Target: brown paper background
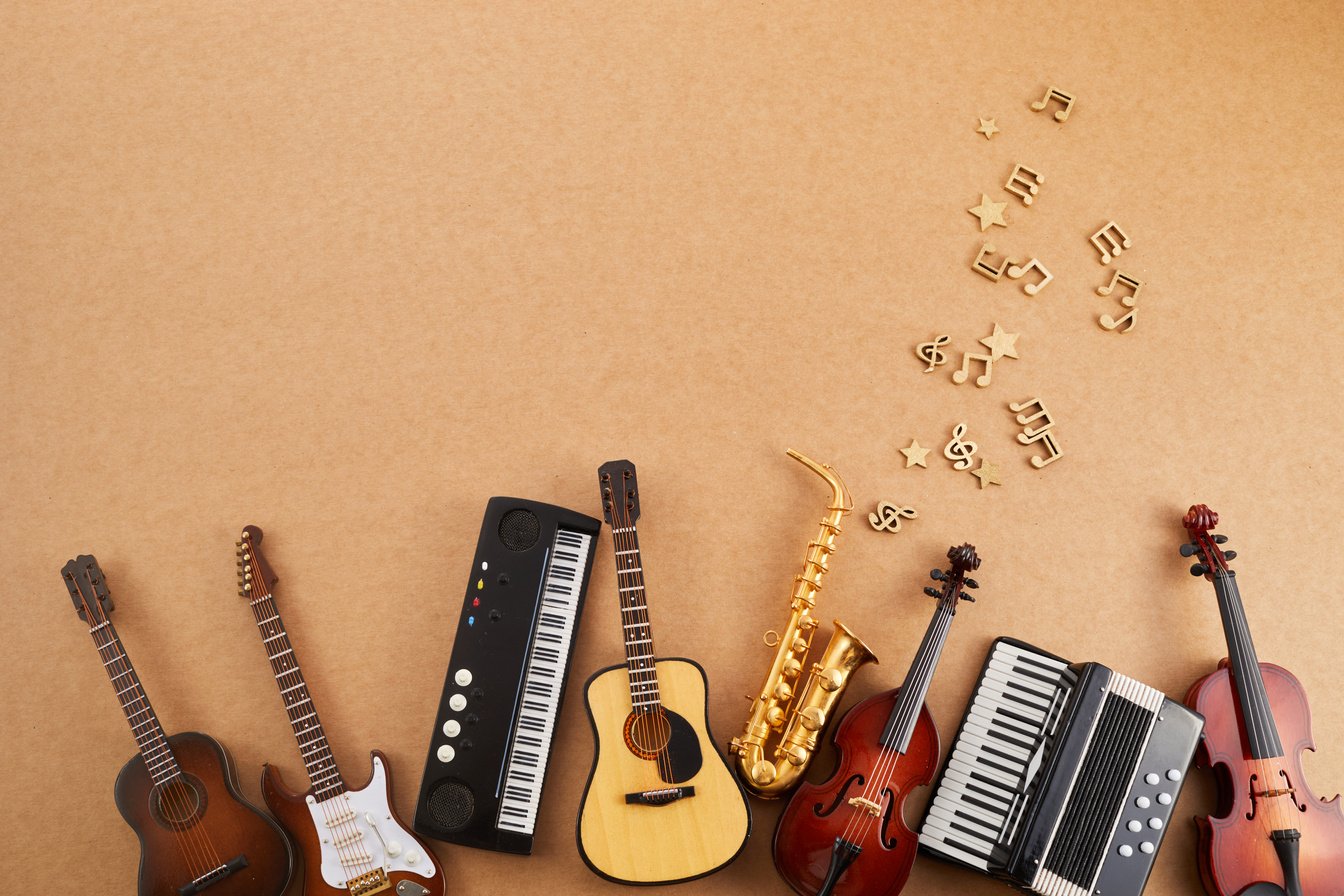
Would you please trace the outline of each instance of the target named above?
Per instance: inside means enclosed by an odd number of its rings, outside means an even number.
[[[715,737],[732,737],[770,660],[760,632],[785,623],[787,593],[828,495],[820,480],[783,456],[789,446],[836,465],[860,504],[840,539],[820,612],[846,620],[883,658],[859,676],[845,703],[898,683],[933,610],[919,590],[950,542],[973,541],[984,555],[982,601],[960,613],[928,703],[946,739],[954,731],[990,639],[1010,633],[1077,660],[1098,660],[1178,696],[1226,652],[1210,586],[1187,575],[1178,517],[1196,499],[1223,513],[1261,657],[1291,667],[1311,696],[1319,754],[1306,758],[1308,781],[1322,797],[1344,787],[1344,710],[1333,678],[1344,619],[1330,580],[1340,541],[1339,300],[1344,61],[1332,5],[1116,4],[787,5],[207,4],[11,4],[0,12],[0,279],[4,306],[1,522],[7,534],[2,758],[9,805],[3,875],[76,892],[132,893],[137,843],[112,806],[111,781],[134,746],[57,576],[68,556],[96,552],[119,602],[115,621],[168,730],[207,730],[232,748],[252,799],[263,760],[299,781],[303,772],[247,611],[234,594],[232,543],[244,522],[264,526],[281,604],[345,775],[358,781],[375,746],[391,756],[399,808],[409,818],[485,499],[511,493],[597,513],[595,467],[616,456],[639,464],[644,511],[641,530],[660,652],[697,658],[709,672]],[[455,894],[612,891],[580,863],[572,830],[592,746],[576,686],[561,719],[533,858],[440,846]],[[1056,278],[1035,300],[967,270],[982,239],[966,209],[999,188],[1018,161],[1047,175],[1039,201],[988,236],[1004,251],[1038,255]],[[986,390],[922,372],[912,348],[940,332],[967,350],[998,321],[1021,339]],[[1134,333],[1106,334],[1094,319],[1117,305],[1092,291],[1109,277],[1086,238],[1111,217],[1135,239],[1118,266],[1147,280]],[[573,663],[573,682],[620,658],[610,547],[603,541]],[[1202,774],[1182,797],[1148,893],[1196,893],[1191,816],[1212,810],[1212,788]],[[754,802],[755,831],[740,861],[685,893],[785,893],[768,858],[777,805]],[[1065,458],[1035,472],[1005,404],[1039,394],[1055,413]],[[960,420],[1006,481],[984,492],[939,455]],[[1003,885],[921,857],[906,892],[1004,894]],[[880,498],[916,505],[921,515],[896,536],[871,531],[864,516]],[[1053,83],[1079,97],[1063,127],[1028,107]],[[898,449],[914,438],[933,449],[927,470],[905,470]],[[988,143],[973,128],[990,115],[1004,131]]]

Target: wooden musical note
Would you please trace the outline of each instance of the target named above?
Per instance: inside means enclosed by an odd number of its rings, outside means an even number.
[[[997,251],[992,244],[985,243],[972,264],[972,269],[994,282],[998,282],[1007,268],[1013,261],[1005,256],[997,268],[985,261],[986,255],[992,255]]]
[[[1016,280],[1021,278],[1034,269],[1042,275],[1042,279],[1035,283],[1028,283],[1023,285],[1024,292],[1029,296],[1036,296],[1054,277],[1036,258],[1032,258],[1024,265],[1010,265],[1007,271],[1008,278]]]
[[[1043,442],[1048,452],[1046,457],[1031,457],[1032,467],[1039,469],[1053,462],[1063,455],[1055,438],[1055,434],[1051,426],[1038,430],[1034,436],[1026,438],[1020,433],[1017,439],[1023,444],[1031,444],[1037,442]]]
[[[980,361],[984,363],[985,369],[984,373],[976,378],[976,385],[981,388],[987,387],[991,383],[992,372],[994,361],[991,355],[966,352],[963,356],[963,360],[961,368],[952,374],[952,379],[955,384],[963,384],[969,376],[969,367],[973,361]]]
[[[1098,319],[1099,324],[1104,330],[1113,331],[1122,324],[1128,323],[1130,325],[1118,333],[1122,334],[1126,333],[1135,328],[1137,320],[1136,316],[1137,312],[1137,308],[1133,308],[1121,318],[1115,319],[1109,314],[1101,315]]]
[[[1009,409],[1016,413],[1017,424],[1025,426],[1024,432],[1017,437],[1022,444],[1029,444],[1029,437],[1034,437],[1039,433],[1048,429],[1054,425],[1054,421],[1048,410],[1037,397],[1020,403],[1009,403]],[[1027,425],[1043,418],[1046,423],[1034,429]],[[1033,407],[1040,409],[1032,414],[1021,413]]]
[[[1036,111],[1043,111],[1052,100],[1063,104],[1063,109],[1054,112],[1054,118],[1059,122],[1063,123],[1068,119],[1075,97],[1051,86],[1047,91],[1042,100],[1031,103],[1031,108]]]
[[[1100,262],[1105,265],[1110,263],[1113,259],[1132,246],[1132,241],[1112,219],[1089,238],[1091,242],[1101,254]],[[1102,238],[1106,241],[1105,245],[1101,242]]]
[[[1013,170],[1004,186],[1005,190],[1019,197],[1024,205],[1030,206],[1039,191],[1039,184],[1043,184],[1044,176],[1018,163]]]
[[[1126,296],[1118,297],[1125,307],[1134,307],[1140,290],[1144,282],[1122,272],[1117,269],[1114,273],[1109,283],[1096,289],[1097,295],[1105,297],[1110,295],[1118,283],[1131,289],[1131,293]]]
[[[956,425],[952,431],[952,439],[945,445],[944,454],[947,459],[954,461],[953,466],[955,470],[964,470],[969,469],[973,462],[972,457],[978,450],[977,443],[964,439],[967,429],[967,424],[963,422]]]

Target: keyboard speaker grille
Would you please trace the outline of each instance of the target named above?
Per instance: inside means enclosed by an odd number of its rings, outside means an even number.
[[[514,509],[504,514],[499,525],[499,536],[502,543],[510,550],[519,552],[527,550],[535,545],[540,535],[540,523],[536,515],[525,509]]]
[[[446,781],[441,783],[432,791],[428,803],[430,814],[446,831],[457,831],[463,829],[470,821],[474,813],[474,794],[465,784],[454,781]]]

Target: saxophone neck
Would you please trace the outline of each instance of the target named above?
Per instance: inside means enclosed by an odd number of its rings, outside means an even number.
[[[832,497],[827,510],[835,516],[831,523],[838,529],[839,518],[853,510],[853,500],[847,487],[836,471],[828,464],[821,464],[793,449],[787,449],[787,454],[807,467],[827,481],[832,490]]]

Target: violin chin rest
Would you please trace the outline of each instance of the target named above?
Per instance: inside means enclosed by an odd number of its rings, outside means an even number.
[[[1276,884],[1265,882],[1253,884],[1239,892],[1236,896],[1286,896],[1286,892],[1283,888]]]

